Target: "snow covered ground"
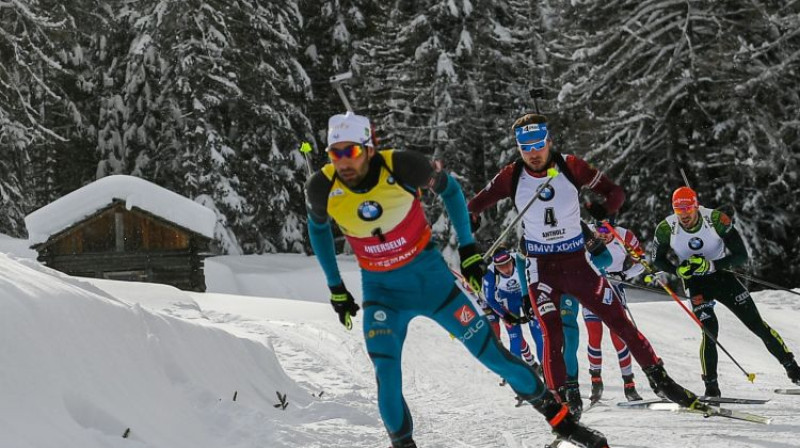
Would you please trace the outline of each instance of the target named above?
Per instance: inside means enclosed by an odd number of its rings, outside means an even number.
[[[167,286],[72,278],[40,266],[20,241],[0,237],[0,448],[216,448],[385,447],[389,445],[376,408],[374,376],[359,331],[346,332],[329,307],[323,277],[313,258],[296,255],[229,257],[208,261],[210,293],[187,293]],[[413,321],[404,353],[405,394],[415,420],[417,443],[424,448],[479,447],[538,448],[552,439],[542,418],[529,407],[515,408],[512,391],[469,356],[465,349],[429,320]],[[724,395],[772,398],[768,405],[735,407],[774,417],[773,425],[767,426],[667,412],[624,410],[613,405],[623,397],[611,341],[604,344],[607,405],[588,412],[582,421],[606,433],[612,447],[788,448],[800,446],[800,398],[773,394],[773,388],[790,386],[782,368],[727,310],[720,308],[721,341],[746,368],[758,374],[754,385],[721,353],[720,370]],[[672,377],[696,391],[701,391],[698,355],[700,332],[673,302],[632,303],[635,319],[663,358]],[[755,295],[763,316],[783,336],[789,346],[800,351],[800,304],[795,296],[782,292],[762,292]],[[342,259],[344,276],[354,293],[360,293],[356,265]],[[277,391],[286,395],[289,405],[283,410],[275,408]],[[653,397],[637,367],[640,390],[646,398]],[[585,364],[581,365],[582,382],[588,384]],[[581,360],[584,364],[585,339],[581,339]]]

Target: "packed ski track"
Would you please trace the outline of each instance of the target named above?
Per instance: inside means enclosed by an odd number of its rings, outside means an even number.
[[[0,403],[0,446],[44,448],[70,446],[61,442],[66,433],[83,448],[117,447],[126,448],[300,448],[389,447],[377,409],[375,380],[360,329],[363,309],[350,333],[341,326],[327,303],[323,281],[313,276],[313,258],[295,256],[231,257],[223,275],[228,293],[235,292],[236,285],[246,284],[250,296],[216,293],[188,293],[165,286],[70,278],[37,266],[28,259],[21,264],[0,254],[1,300],[6,360],[0,379],[64,377],[44,388],[27,385],[24,401]],[[774,394],[773,389],[794,387],[764,347],[724,307],[718,306],[720,341],[756,379],[752,385],[722,352],[719,361],[723,396],[771,399],[767,404],[722,406],[773,418],[771,426],[669,411],[624,409],[615,405],[624,397],[615,352],[606,332],[603,344],[605,399],[585,414],[582,421],[607,435],[611,447],[787,448],[800,446],[800,396]],[[515,407],[514,392],[468,354],[459,341],[430,321],[420,317],[411,323],[403,354],[405,396],[413,416],[416,442],[423,448],[495,447],[540,448],[554,440],[541,416],[529,406]],[[668,371],[679,383],[702,394],[698,353],[701,332],[674,302],[663,301],[630,304],[638,324],[665,362]],[[766,291],[754,295],[764,319],[781,334],[789,347],[800,351],[800,302],[788,292]],[[582,396],[590,394],[585,356],[586,340],[582,332],[579,353]],[[94,390],[132,389],[126,401],[107,400]],[[358,296],[358,275],[352,262],[341,263],[347,281]],[[48,360],[47,368],[67,368],[66,373],[38,372],[39,359],[25,353],[39,353]],[[635,367],[637,386],[644,398],[654,398],[640,369]],[[275,409],[277,391],[287,395],[287,410]],[[83,311],[70,312],[64,301],[74,301]],[[135,328],[143,328],[145,344],[136,341]],[[121,431],[132,424],[133,436],[123,440]],[[127,315],[147,325],[126,325]],[[6,388],[12,401],[23,395]],[[93,337],[82,337],[81,328],[91,329]],[[271,291],[282,291],[287,297],[274,299]],[[63,337],[76,338],[66,345],[57,344]],[[56,411],[68,403],[67,417]],[[171,416],[159,419],[145,418],[149,414]],[[247,266],[241,277],[235,265]],[[111,327],[126,328],[118,336]],[[234,389],[239,394],[235,403],[230,396]],[[27,345],[35,333],[36,346]],[[120,387],[117,376],[129,382]],[[58,299],[46,302],[49,293]],[[48,344],[62,348],[48,351]],[[127,371],[115,371],[115,363]],[[165,382],[157,373],[166,372]]]

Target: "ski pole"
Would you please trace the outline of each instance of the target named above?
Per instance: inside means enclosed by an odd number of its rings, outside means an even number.
[[[755,373],[748,373],[724,347],[716,339],[711,333],[693,313],[688,308],[678,297],[676,293],[660,278],[656,275],[656,279],[659,284],[681,307],[703,331],[705,335],[721,349],[746,376],[751,383],[755,381]],[[656,270],[647,260],[643,258],[643,251],[637,251],[627,243],[624,240],[608,222],[604,220],[603,226],[608,229],[611,234],[622,243],[628,253],[646,269],[650,274],[655,274]]]
[[[312,172],[308,154],[312,151],[312,147],[310,143],[306,141],[304,141],[301,145],[299,149],[300,152],[304,154],[307,169],[309,177],[312,175]]]
[[[349,82],[353,77],[352,71],[348,71],[331,77],[329,81],[336,90],[347,111],[352,112],[354,111],[343,89],[342,84]]]
[[[663,295],[668,295],[663,289],[659,289],[645,286],[638,285],[630,282],[624,281],[619,282],[626,286],[658,294]],[[677,296],[681,299],[688,299],[688,297],[681,296]]]
[[[756,278],[746,274],[727,269],[723,271],[729,272],[740,278],[760,284],[771,288],[785,291],[796,295],[800,295],[798,292],[791,289]]]
[[[630,309],[627,305],[626,300],[623,300],[622,293],[618,289],[611,281],[608,277],[604,275],[604,277],[609,284],[612,292],[615,296],[620,302],[627,313],[630,319],[634,326],[638,329],[638,325],[636,323],[632,313]]]
[[[483,257],[484,262],[488,262],[494,251],[504,241],[508,234],[522,218],[524,214],[533,204],[538,199],[540,194],[560,172],[554,168],[549,168],[547,171],[548,178],[545,183],[539,186],[533,196],[525,206],[518,214],[515,218],[504,230],[484,254]]]

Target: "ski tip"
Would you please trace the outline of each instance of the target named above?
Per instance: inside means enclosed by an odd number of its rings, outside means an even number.
[[[774,393],[788,395],[800,395],[800,388],[792,389],[780,388],[778,389],[774,389]]]

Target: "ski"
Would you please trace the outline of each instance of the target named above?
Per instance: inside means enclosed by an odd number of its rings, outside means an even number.
[[[761,424],[771,424],[771,418],[761,415],[731,410],[714,406],[708,406],[704,409],[691,409],[682,407],[676,403],[668,402],[656,402],[644,403],[640,402],[630,402],[639,404],[626,406],[635,409],[644,409],[660,411],[684,412],[691,413],[700,414],[706,417],[721,417]],[[619,406],[626,403],[618,403]]]
[[[583,411],[584,414],[589,412],[600,407],[608,407],[608,404],[600,400],[594,402],[590,402],[589,404]]]
[[[800,388],[789,389],[781,388],[780,389],[776,389],[775,388],[774,393],[788,395],[800,395]]]
[[[695,409],[691,409],[679,407],[678,412],[684,412],[697,413],[701,414],[705,417],[722,417],[749,422],[753,423],[769,425],[773,419],[765,416],[713,406],[709,406],[706,410]]]
[[[770,399],[755,399],[745,398],[723,397],[711,397],[701,396],[697,398],[702,402],[714,405],[721,404],[764,404],[770,401]]]
[[[756,399],[727,397],[713,397],[701,396],[697,398],[702,402],[713,405],[726,404],[764,404],[770,401],[770,399]],[[654,399],[643,400],[628,402],[622,402],[618,403],[618,406],[625,407],[641,407],[656,403],[671,403],[670,401],[665,399],[656,398]]]
[[[673,403],[668,400],[660,398],[652,398],[654,399],[649,399],[633,401],[618,402],[616,406],[623,407],[646,407],[652,404],[662,404]]]

